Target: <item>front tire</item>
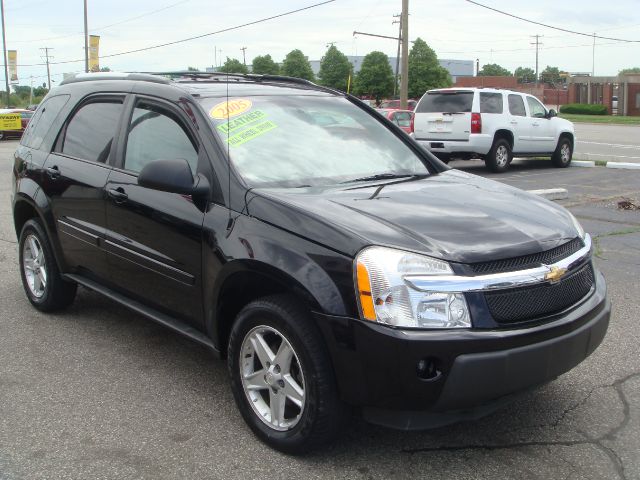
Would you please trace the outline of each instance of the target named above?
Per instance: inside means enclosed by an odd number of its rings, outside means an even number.
[[[39,310],[47,312],[63,309],[71,304],[75,297],[77,289],[77,283],[65,281],[60,274],[47,236],[44,229],[38,220],[30,219],[23,226],[19,241],[19,257],[21,276],[24,289],[27,296],[32,305]]]
[[[561,137],[555,150],[551,158],[554,166],[560,168],[565,168],[569,166],[571,162],[572,158],[572,151],[573,147],[572,143],[569,138],[565,137]]]
[[[232,389],[236,403],[244,419],[256,436],[271,447],[283,452],[296,454],[311,450],[329,442],[335,438],[348,419],[348,410],[338,397],[335,379],[324,343],[307,310],[291,296],[271,296],[249,303],[238,315],[232,329],[229,341],[228,362]]]
[[[513,157],[511,146],[507,140],[503,138],[499,138],[494,141],[491,149],[485,159],[485,164],[492,172],[501,173],[508,170]]]

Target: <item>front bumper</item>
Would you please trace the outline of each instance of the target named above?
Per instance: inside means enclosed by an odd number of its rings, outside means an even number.
[[[348,318],[315,314],[328,345],[342,398],[352,405],[362,407],[365,418],[372,422],[403,429],[426,428],[458,419],[490,412],[495,401],[504,397],[552,380],[576,366],[595,350],[604,338],[608,325],[611,307],[607,298],[604,278],[598,271],[594,292],[578,305],[538,325],[523,328],[484,330],[419,330],[397,329],[375,323]],[[428,378],[418,376],[418,363],[422,360],[432,362],[438,370]]]

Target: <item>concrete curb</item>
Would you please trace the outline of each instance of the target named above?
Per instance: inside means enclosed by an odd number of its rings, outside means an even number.
[[[572,167],[596,167],[595,161],[579,160],[572,160],[571,164],[569,165]]]
[[[640,163],[617,162],[616,162],[607,162],[606,164],[606,168],[625,169],[640,169]]]
[[[541,196],[549,200],[561,200],[566,199],[569,197],[567,189],[561,188],[555,188],[551,189],[529,190],[527,192]]]

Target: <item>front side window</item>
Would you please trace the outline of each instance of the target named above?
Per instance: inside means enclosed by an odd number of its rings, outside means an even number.
[[[531,117],[543,118],[546,117],[546,110],[544,106],[536,99],[532,97],[527,96],[527,101]]]
[[[140,172],[148,163],[158,160],[171,160],[182,159],[187,160],[193,172],[196,171],[198,155],[197,150],[178,117],[169,111],[151,104],[139,103],[134,110],[129,128],[124,165],[125,169],[135,172]]]
[[[73,157],[100,163],[106,163],[110,152],[119,119],[121,115],[123,106],[121,102],[113,100],[114,101],[97,101],[83,105],[75,114],[68,124],[62,148],[62,153]]]
[[[513,94],[508,95],[509,110],[511,115],[518,116],[526,116],[526,112],[523,99],[521,95]]]
[[[480,113],[488,113],[503,114],[503,95],[500,93],[490,93],[480,92]]]
[[[23,135],[20,143],[25,146],[36,149],[40,148],[43,140],[57,117],[70,98],[70,95],[58,95],[49,97],[39,106],[29,122],[27,127]]]
[[[343,97],[324,95],[266,95],[229,99],[228,103],[222,98],[204,98],[200,100],[222,142],[228,146],[231,160],[238,171],[251,186],[295,187],[337,184],[375,175],[428,175],[429,171],[421,158],[375,117],[359,108]]]

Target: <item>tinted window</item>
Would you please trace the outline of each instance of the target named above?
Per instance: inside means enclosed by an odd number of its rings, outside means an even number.
[[[62,109],[69,99],[69,95],[50,96],[42,103],[41,103],[31,119],[23,135],[20,143],[25,146],[37,149],[40,147],[43,140],[50,128]]]
[[[488,93],[480,92],[480,113],[490,113],[503,114],[503,95],[500,93]]]
[[[524,102],[521,95],[511,94],[508,97],[509,109],[510,113],[515,116],[526,116],[525,105],[524,107]]]
[[[527,96],[527,101],[529,108],[530,116],[535,117],[546,117],[546,110],[542,104],[536,99],[532,97]]]
[[[124,166],[129,171],[140,172],[145,165],[156,160],[165,160],[186,159],[194,172],[196,172],[198,153],[178,118],[170,112],[152,105],[139,104],[134,110],[129,129]]]
[[[473,92],[435,92],[425,94],[418,106],[416,111],[419,113],[442,112],[471,112],[473,100]]]
[[[82,159],[98,162],[105,163],[108,158],[117,126],[122,110],[122,104],[115,101],[95,102],[84,105],[75,114],[67,126],[65,137],[62,149],[63,154]]]
[[[263,95],[230,99],[228,109],[223,98],[204,98],[200,100],[222,142],[228,144],[231,160],[239,172],[252,187],[300,187],[306,185],[331,185],[377,174],[429,175],[427,167],[415,152],[379,121],[378,114],[369,114],[342,97],[308,95]],[[228,120],[225,115],[234,111]]]
[[[411,113],[405,112],[399,112],[395,113],[395,123],[402,127],[410,127],[411,121]]]
[[[22,119],[29,119],[33,117],[33,112],[20,112],[21,118]]]

